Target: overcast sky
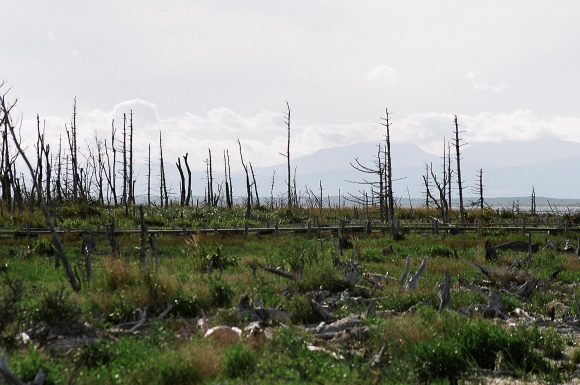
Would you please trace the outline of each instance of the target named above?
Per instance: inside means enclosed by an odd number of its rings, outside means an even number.
[[[24,137],[31,146],[36,113],[45,121],[47,134],[55,141],[70,121],[73,101],[77,97],[79,133],[85,138],[109,138],[112,118],[120,130],[122,114],[134,110],[137,161],[144,161],[147,144],[157,145],[160,129],[164,138],[164,155],[170,162],[189,151],[192,168],[203,169],[208,147],[219,155],[224,147],[237,152],[236,138],[241,139],[246,159],[259,166],[284,162],[286,134],[283,115],[288,101],[292,111],[292,156],[307,155],[319,149],[381,139],[385,131],[377,123],[388,106],[393,118],[392,135],[396,142],[413,142],[435,154],[442,146],[443,136],[451,137],[454,113],[458,115],[465,140],[470,143],[554,137],[580,142],[580,104],[577,96],[580,85],[580,2],[572,1],[319,1],[234,0],[190,1],[24,1],[0,0],[1,23],[0,76],[6,83],[2,91],[12,86],[8,97],[19,99],[15,119],[23,118]]]

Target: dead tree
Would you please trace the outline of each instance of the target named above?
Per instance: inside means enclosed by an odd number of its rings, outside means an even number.
[[[290,126],[291,118],[291,111],[288,102],[286,102],[287,106],[287,112],[283,115],[285,115],[285,124],[287,125],[288,135],[287,146],[287,150],[286,154],[281,153],[279,154],[287,158],[287,198],[288,198],[287,202],[287,206],[290,207],[293,205],[292,200],[291,177],[290,153],[290,132],[291,124]]]
[[[248,170],[248,168],[245,164],[243,158],[241,143],[239,139],[237,141],[239,146],[240,156],[242,165],[244,169],[246,177],[246,188],[247,192],[246,209],[246,218],[250,218],[251,216],[251,202],[252,198],[251,187]]]
[[[111,149],[113,157],[112,163],[111,161],[107,145],[105,140],[105,155],[107,159],[107,163],[108,173],[105,174],[109,188],[113,197],[113,201],[115,206],[118,204],[116,188],[116,157],[115,138],[115,134],[116,130],[114,124],[114,119],[112,120],[111,139]]]
[[[372,168],[361,164],[358,158],[355,158],[354,165],[351,161],[350,165],[356,170],[365,174],[375,175],[378,176],[378,181],[370,181],[363,178],[363,182],[355,182],[349,181],[350,183],[354,183],[368,185],[371,187],[371,191],[378,189],[377,193],[379,200],[379,208],[381,221],[385,221],[387,218],[387,213],[385,201],[384,186],[385,182],[383,178],[385,174],[385,166],[382,160],[382,146],[379,142],[377,155],[375,158],[375,164],[376,168]]]
[[[255,191],[256,202],[256,206],[259,207],[260,205],[258,190],[258,189],[255,176],[251,162],[249,162],[250,169],[252,176],[254,189]]]
[[[151,147],[149,142],[148,149],[148,166],[147,185],[147,203],[148,207],[151,206]]]
[[[389,115],[388,108],[385,109],[386,114],[386,118],[380,118],[385,122],[379,124],[383,125],[386,129],[386,136],[385,134],[386,147],[385,151],[386,161],[385,167],[386,177],[388,208],[388,219],[394,226],[394,205],[392,185],[392,166],[391,159],[390,136],[390,127],[391,123],[389,119]]]
[[[39,202],[52,236],[53,242],[58,254],[64,265],[66,273],[72,288],[76,292],[80,291],[81,287],[69,262],[63,246],[57,233],[49,210],[43,196],[39,181],[35,176],[34,170],[32,166],[21,147],[19,141],[17,140],[14,128],[10,121],[9,112],[16,102],[7,108],[4,100],[5,96],[4,94],[1,98],[1,105],[4,122],[8,127],[14,143],[19,153],[22,157],[32,177],[32,183],[37,187],[36,189]],[[44,146],[43,140],[40,146]]]
[[[456,153],[457,171],[456,169],[457,174],[457,178],[460,208],[461,223],[464,223],[465,219],[465,215],[463,201],[463,189],[462,184],[460,162],[461,158],[460,153],[460,147],[465,144],[460,144],[461,137],[460,139],[459,135],[460,131],[459,132],[457,115],[456,114],[454,119],[455,129],[455,135],[454,142]]]
[[[185,206],[186,196],[186,192],[185,179],[180,160],[179,156],[176,165],[177,166],[180,176],[180,181],[181,179],[180,186],[180,206],[183,207]]]
[[[69,145],[69,149],[71,157],[72,179],[73,177],[72,186],[72,190],[73,200],[77,200],[81,192],[78,188],[82,186],[80,179],[78,168],[78,155],[77,136],[76,115],[77,117],[76,106],[76,98],[75,96],[73,106],[73,112],[70,132],[65,124],[65,128],[67,135]]]
[[[168,207],[168,199],[166,182],[164,166],[162,146],[162,141],[161,130],[160,133],[159,137],[160,157],[160,206],[163,207],[164,200],[165,198],[165,207]]]
[[[478,200],[471,202],[472,207],[473,206],[479,206],[480,210],[483,210],[485,205],[484,202],[483,193],[484,189],[483,180],[483,173],[482,169],[480,169],[477,175],[477,184],[475,189],[472,189],[472,193],[477,194],[478,198]]]
[[[437,175],[433,172],[432,163],[428,168],[431,182],[433,183],[430,187],[429,180],[429,175],[423,175],[423,178],[428,198],[436,207],[440,213],[441,219],[444,223],[448,222],[449,213],[448,202],[447,204],[446,193],[447,185],[448,181],[446,172],[444,171],[442,180],[441,181],[437,179]],[[439,197],[434,197],[431,192],[431,187],[434,187],[437,191]]]
[[[127,151],[126,146],[127,142],[126,137],[126,124],[127,122],[126,115],[124,112],[123,117],[123,182],[122,199],[121,203],[126,206],[126,213],[128,209],[127,205],[128,201],[127,197],[128,191],[128,181],[127,158]]]
[[[271,185],[270,202],[270,208],[273,209],[274,207],[274,195],[273,195],[275,179],[275,170],[273,170],[272,181]]]
[[[447,144],[447,166],[448,182],[449,180],[448,187],[448,204],[450,211],[452,207],[452,178],[453,172],[451,164],[451,149],[449,141]]]
[[[535,189],[533,185],[532,187],[531,200],[531,207],[530,209],[531,215],[535,215],[536,211],[536,198]]]
[[[185,156],[184,157],[183,155],[184,161],[188,175],[188,185],[186,201],[186,206],[190,206],[192,197],[192,175],[191,170],[189,166],[187,158],[188,158],[188,154],[187,152]]]
[[[129,170],[128,179],[128,187],[129,189],[128,194],[128,198],[129,204],[135,204],[135,199],[133,185],[133,154],[133,112],[134,111],[130,110],[130,114],[129,127],[130,131],[129,142],[129,162],[128,166]]]
[[[224,148],[223,152],[224,160],[224,176],[225,186],[226,206],[229,209],[233,208],[232,207],[232,202],[230,194],[230,186],[228,178],[228,164],[229,166],[228,160],[226,157],[226,151]]]
[[[425,194],[425,206],[428,210],[430,207],[430,203],[429,205],[430,197],[429,199],[430,193],[429,188],[430,184],[429,177],[429,167],[426,163],[425,165],[426,169],[423,177],[424,179],[424,184],[426,189]]]

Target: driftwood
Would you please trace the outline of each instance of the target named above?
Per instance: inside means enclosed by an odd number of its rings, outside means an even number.
[[[419,268],[415,274],[410,277],[405,285],[406,290],[407,289],[417,289],[420,277],[426,266],[427,261],[429,256],[425,255],[421,264]]]
[[[263,267],[264,270],[273,274],[292,280],[296,280],[296,278],[293,274],[283,271],[279,269],[269,267],[265,266],[267,267]]]
[[[8,365],[5,348],[2,351],[2,355],[0,358],[0,379],[2,383],[10,385],[24,385],[28,384],[35,385],[43,385],[45,378],[45,373],[41,370],[38,371],[34,379],[31,383],[26,383],[19,379],[11,370]]]
[[[505,278],[500,274],[498,270],[492,268],[488,268],[480,265],[472,261],[467,261],[467,263],[480,270],[483,274],[491,279],[496,278],[500,280],[504,286],[508,286],[507,285]]]
[[[238,302],[237,310],[241,319],[253,322],[257,321],[263,323],[279,323],[286,324],[290,323],[290,313],[281,310],[270,308],[255,308],[248,295],[243,295]]]
[[[403,271],[400,281],[400,285],[403,287],[404,287],[406,283],[410,265],[410,255],[408,255],[406,259],[405,265]]]
[[[501,294],[498,292],[494,292],[492,288],[489,288],[489,295],[487,294],[478,286],[469,284],[465,279],[460,278],[460,283],[464,286],[469,289],[477,292],[485,299],[488,304],[488,306],[483,312],[484,317],[488,317],[493,318],[498,317],[507,318],[507,307],[501,298]]]
[[[499,250],[503,251],[507,250],[516,251],[525,251],[523,252],[529,251],[530,246],[529,242],[523,241],[513,241],[494,246],[495,250]],[[540,243],[532,243],[531,248],[532,252],[535,253],[539,250]]]
[[[443,309],[447,308],[448,305],[450,300],[450,284],[449,269],[445,269],[444,276],[444,280],[442,284],[441,285],[440,293],[439,298],[440,296],[440,302],[439,311],[443,310]]]
[[[531,298],[537,288],[538,282],[539,284],[539,279],[537,278],[532,278],[526,282],[519,287],[515,293],[516,296],[522,298]]]

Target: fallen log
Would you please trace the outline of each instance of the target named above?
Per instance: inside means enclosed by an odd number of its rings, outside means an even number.
[[[494,246],[495,250],[499,250],[503,251],[507,250],[516,251],[521,251],[525,252],[529,250],[530,245],[529,242],[523,241],[513,241]],[[539,250],[540,243],[532,243],[531,248],[532,252],[535,253]]]

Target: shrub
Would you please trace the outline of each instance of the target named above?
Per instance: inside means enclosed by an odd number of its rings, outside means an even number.
[[[60,321],[73,321],[77,320],[81,313],[81,311],[77,304],[71,299],[70,295],[63,286],[59,289],[45,292],[39,306],[33,314],[33,320],[39,322],[45,322],[49,324],[54,324]]]
[[[55,254],[56,253],[56,249],[50,240],[49,240],[45,238],[41,238],[41,239],[36,240],[32,249],[33,253],[38,256],[51,256]]]
[[[305,324],[314,323],[320,321],[319,317],[314,311],[308,299],[301,295],[293,295],[292,298],[288,299],[285,304],[284,309],[289,312],[292,323],[297,324]]]
[[[230,285],[224,280],[210,278],[209,285],[209,290],[211,298],[211,304],[217,307],[227,307],[231,306],[234,294],[234,292]]]
[[[438,337],[430,341],[423,340],[412,347],[408,353],[408,358],[415,373],[420,381],[426,382],[448,378],[453,384],[462,373],[468,369],[468,362],[460,347],[452,341],[446,341]]]
[[[494,369],[495,364],[498,352],[507,344],[507,337],[504,331],[497,325],[489,323],[479,318],[478,320],[471,322],[460,328],[455,336],[456,340],[463,348],[467,354],[480,368],[487,369]]]
[[[247,379],[254,371],[258,360],[256,354],[247,348],[247,346],[239,342],[228,349],[225,353],[223,359],[224,372],[225,376],[231,379],[238,378]]]

